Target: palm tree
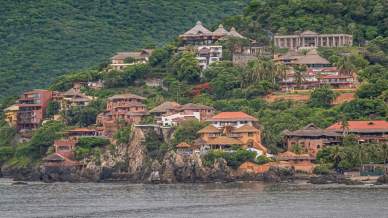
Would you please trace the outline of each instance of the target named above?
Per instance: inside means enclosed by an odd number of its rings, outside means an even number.
[[[274,68],[275,74],[277,79],[281,80],[286,79],[287,75],[287,66],[283,64],[276,63],[275,65],[274,63]],[[275,85],[275,80],[273,81],[274,83]]]
[[[298,88],[300,88],[302,83],[303,83],[305,79],[304,77],[304,73],[305,73],[307,69],[306,66],[302,65],[296,65],[298,66],[294,66],[294,73],[295,81],[297,85]]]
[[[335,64],[340,73],[340,74],[345,75],[349,75],[354,71],[355,67],[348,56],[346,56],[338,59],[338,60]]]
[[[342,148],[338,146],[335,146],[332,150],[331,155],[331,159],[334,160],[334,167],[336,170],[337,171],[339,167],[338,168],[339,164],[344,156],[344,152]]]

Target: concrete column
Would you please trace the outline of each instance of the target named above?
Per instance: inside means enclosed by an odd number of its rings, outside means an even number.
[[[293,43],[294,39],[292,37],[291,40],[291,48],[294,49],[294,41]]]
[[[305,41],[304,37],[300,38],[302,39],[302,47],[305,47]]]
[[[329,37],[326,37],[326,47],[330,47],[329,41]]]

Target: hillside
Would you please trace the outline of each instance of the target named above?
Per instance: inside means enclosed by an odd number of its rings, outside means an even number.
[[[0,98],[11,95],[17,95],[22,91],[46,86],[57,76],[67,72],[97,65],[103,62],[116,51],[135,49],[153,45],[161,45],[167,41],[173,40],[175,36],[193,25],[196,20],[202,20],[207,26],[214,26],[224,17],[240,13],[247,1],[240,0],[188,1],[154,0],[145,1],[141,0],[122,1],[106,0],[101,1],[43,0],[19,2],[21,1],[4,0],[0,9]]]
[[[245,29],[245,34],[262,41],[268,41],[268,35],[279,33],[282,34],[292,33],[296,31],[310,30],[322,33],[347,33],[353,35],[355,44],[363,44],[367,41],[371,40],[378,36],[388,36],[388,10],[385,9],[388,7],[388,1],[382,0],[287,0],[257,0],[250,3],[244,11],[242,15],[227,18],[226,24],[235,26],[239,29]]]

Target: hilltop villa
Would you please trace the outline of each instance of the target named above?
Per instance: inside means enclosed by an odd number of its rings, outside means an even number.
[[[353,38],[352,35],[344,34],[319,34],[315,32],[307,30],[301,33],[297,33],[294,35],[274,35],[274,43],[276,47],[281,48],[287,48],[291,50],[303,49],[307,48],[328,47],[332,48],[333,47],[337,47],[352,46],[353,42]]]
[[[182,42],[183,47],[180,48],[180,50],[186,50],[194,48],[194,52],[196,53],[196,57],[202,70],[207,69],[209,65],[215,62],[222,60],[222,46],[215,43],[219,40],[223,40],[229,37],[232,37],[244,39],[246,38],[239,33],[238,33],[233,26],[228,32],[221,23],[217,29],[213,32],[208,29],[202,25],[202,24],[199,20],[195,26],[186,32],[180,35],[179,37]]]
[[[208,120],[211,124],[197,132],[201,136],[196,142],[196,146],[200,146],[201,150],[218,149],[227,149],[234,145],[237,145],[246,148],[250,148],[255,149],[263,154],[267,154],[267,150],[261,143],[261,131],[254,126],[257,121],[257,119],[243,112],[221,112]]]
[[[213,45],[216,41],[226,37],[229,37],[246,38],[239,33],[238,33],[234,27],[231,28],[230,31],[225,30],[222,24],[220,24],[218,28],[213,32],[208,29],[202,25],[202,22],[198,21],[197,21],[196,25],[192,28],[186,32],[180,35],[179,38],[181,39],[184,46],[191,45]]]

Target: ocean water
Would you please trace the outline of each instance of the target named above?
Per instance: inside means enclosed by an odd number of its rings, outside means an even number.
[[[32,182],[25,185],[13,185],[11,180],[0,179],[0,217],[14,218],[19,217],[153,217],[223,217],[272,217],[276,218],[307,217],[388,217],[388,186],[355,186],[333,185],[287,184],[242,183],[190,184],[153,185],[120,183],[57,183],[49,184]]]

